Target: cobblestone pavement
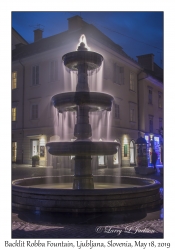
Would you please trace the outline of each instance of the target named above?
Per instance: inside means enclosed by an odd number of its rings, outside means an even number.
[[[130,223],[123,224],[117,225],[105,225],[101,226],[97,225],[59,225],[55,226],[41,225],[24,222],[12,222],[12,238],[51,238],[51,239],[55,238],[60,239],[67,238],[71,239],[76,238],[131,238],[163,238],[163,220],[153,220],[151,221],[146,221]]]
[[[163,209],[160,208],[154,211],[133,211],[122,213],[98,214],[71,214],[51,213],[53,214],[45,213],[39,213],[27,211],[18,211],[13,209],[12,214],[12,238],[16,239],[25,238],[47,238],[51,239],[55,238],[59,239],[90,238],[129,238],[127,239],[136,238],[163,238]],[[29,165],[19,165],[13,164],[12,169],[12,180],[16,179],[48,175],[71,174],[70,170],[63,170],[61,171],[56,169],[41,167],[33,168]],[[163,188],[163,178],[159,172],[151,175],[145,176],[136,175],[134,169],[130,167],[125,167],[121,169],[99,169],[93,174],[102,175],[114,174],[118,175],[137,176],[156,179],[159,180]]]

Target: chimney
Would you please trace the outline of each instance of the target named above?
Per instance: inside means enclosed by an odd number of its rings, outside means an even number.
[[[147,54],[143,55],[137,56],[138,60],[138,63],[143,67],[148,70],[154,71],[154,54]]]
[[[35,29],[37,30],[34,30],[34,42],[35,42],[42,39],[42,36],[43,30],[39,29]]]
[[[85,23],[81,17],[77,15],[78,16],[76,16],[69,18],[68,19],[68,29],[72,31],[75,30],[79,29],[83,27]]]

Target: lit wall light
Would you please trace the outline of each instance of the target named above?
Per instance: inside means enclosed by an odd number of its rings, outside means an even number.
[[[45,138],[41,138],[40,141],[40,146],[45,146],[46,143]]]
[[[150,139],[153,140],[154,134],[151,133],[150,135]]]
[[[128,144],[128,139],[126,135],[124,135],[124,139],[123,142],[124,144]]]
[[[145,135],[145,139],[147,142],[148,144],[149,139],[148,135]]]

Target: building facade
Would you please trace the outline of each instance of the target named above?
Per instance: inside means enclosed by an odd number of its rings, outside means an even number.
[[[139,130],[146,140],[148,144],[148,160],[151,165],[151,157],[153,149],[155,149],[158,155],[158,159],[157,164],[163,164],[163,89],[162,85],[163,73],[160,67],[154,63],[154,56],[152,53],[147,55],[139,56],[138,60],[141,65],[146,68],[144,71],[141,71],[138,77],[138,83],[139,89],[138,94],[139,112],[138,110],[139,116],[139,122],[138,126]],[[156,72],[156,77],[155,75]]]
[[[111,94],[114,98],[113,104],[111,112],[96,112],[90,114],[90,122],[92,126],[92,140],[107,140],[120,142],[120,146],[116,155],[110,156],[97,156],[93,158],[92,163],[94,169],[99,168],[127,166],[135,166],[135,142],[139,136],[145,137],[148,142],[148,158],[151,153],[151,148],[155,147],[159,155],[159,161],[161,165],[160,155],[161,141],[159,130],[163,125],[163,81],[162,70],[154,63],[152,54],[141,56],[138,56],[138,62],[131,59],[123,50],[120,46],[116,44],[101,32],[94,26],[86,23],[79,15],[68,19],[68,30],[52,37],[42,38],[42,31],[38,30],[34,31],[34,42],[30,44],[16,44],[16,48],[12,52],[12,161],[18,163],[31,164],[31,157],[38,154],[40,157],[40,166],[47,166],[73,168],[73,156],[65,157],[53,157],[47,152],[46,143],[50,141],[69,140],[75,140],[73,131],[76,120],[75,113],[58,113],[52,104],[51,99],[53,95],[63,92],[74,91],[77,83],[77,74],[68,71],[63,65],[62,60],[62,56],[67,53],[76,50],[81,36],[83,33],[87,40],[87,44],[93,52],[95,51],[103,56],[104,59],[102,67],[88,76],[90,91],[94,91],[103,92]],[[149,63],[153,65],[149,69]],[[150,55],[152,59],[150,62]]]
[[[13,27],[12,30],[12,50],[21,47],[19,46],[27,45],[28,43]]]

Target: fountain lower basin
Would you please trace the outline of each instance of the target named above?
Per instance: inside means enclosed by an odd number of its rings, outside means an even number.
[[[81,213],[104,212],[113,212],[130,210],[150,208],[156,207],[162,203],[159,192],[160,184],[158,181],[150,179],[133,177],[105,176],[93,176],[95,185],[95,189],[82,189],[76,190],[72,189],[73,176],[52,176],[48,177],[39,177],[22,179],[13,181],[12,186],[12,203],[14,207],[22,209],[57,212],[73,212]]]

